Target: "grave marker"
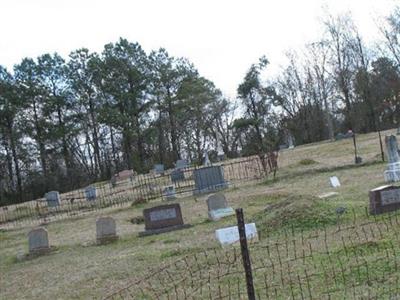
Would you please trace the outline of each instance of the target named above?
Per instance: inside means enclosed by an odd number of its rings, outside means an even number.
[[[48,207],[56,207],[60,205],[60,196],[58,191],[51,191],[47,193],[46,192],[45,196],[47,203]]]
[[[28,233],[29,251],[30,254],[41,254],[46,253],[50,251],[50,248],[48,238],[48,233],[46,229],[41,227],[32,230]]]
[[[156,174],[163,175],[164,173],[164,165],[162,164],[155,164],[154,167],[154,171]]]
[[[224,194],[219,193],[217,194],[213,194],[208,197],[207,201],[208,211],[208,215],[211,220],[216,221],[224,217],[234,215],[235,213],[233,209],[234,208],[229,207],[226,199],[224,195]]]
[[[394,211],[400,208],[400,187],[395,186],[391,185],[384,185],[386,186],[381,186],[374,189],[369,192],[369,198],[370,202],[369,209],[370,213],[374,215],[383,213],[388,212]]]
[[[215,230],[216,237],[219,242],[223,246],[231,244],[238,243],[240,238],[239,235],[238,227],[237,226],[233,226],[231,227],[223,228]],[[251,223],[249,224],[245,224],[246,238],[249,240],[253,239],[253,241],[257,241],[258,240],[258,236],[256,227],[255,223]]]
[[[335,188],[340,187],[341,185],[339,180],[338,177],[334,176],[330,177],[330,182],[332,187]]]
[[[386,150],[387,148],[388,163],[386,171],[384,173],[384,177],[386,182],[395,182],[400,181],[400,159],[398,149],[397,139],[395,135],[390,135],[392,136],[386,136],[385,138]]]
[[[228,187],[228,183],[225,180],[222,166],[208,166],[210,167],[205,167],[193,170],[195,185],[195,189],[193,193],[196,194],[205,193],[214,191]]]
[[[174,182],[183,181],[185,180],[184,171],[181,169],[176,168],[176,169],[172,171],[170,175],[171,177],[171,181]]]
[[[96,200],[97,196],[97,190],[95,186],[89,186],[85,188],[85,193],[86,199],[87,201],[91,201]]]
[[[178,204],[172,204],[168,205],[164,205],[158,206],[152,208],[144,209],[143,213],[145,224],[145,231],[139,233],[139,236],[144,236],[154,234],[162,233],[171,231],[190,227],[190,224],[184,224],[183,221],[180,205]]]
[[[102,244],[114,241],[118,239],[118,236],[116,232],[116,225],[115,220],[111,217],[98,217],[96,221],[96,240],[97,244]]]
[[[180,169],[187,168],[188,166],[188,162],[185,160],[177,160],[175,165],[176,169]]]
[[[176,198],[176,193],[175,188],[172,184],[171,186],[166,186],[163,191],[163,195],[166,199],[167,200],[175,200]]]

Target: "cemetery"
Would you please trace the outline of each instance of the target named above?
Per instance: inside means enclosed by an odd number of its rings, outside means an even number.
[[[1,298],[55,299],[59,298],[136,299],[247,299],[247,289],[239,231],[235,209],[242,207],[256,299],[317,299],[388,298],[399,294],[400,220],[400,184],[393,175],[387,183],[387,169],[396,173],[396,168],[387,165],[397,163],[393,150],[396,146],[392,137],[387,138],[391,150],[384,149],[388,161],[382,162],[376,133],[358,135],[358,149],[363,158],[363,163],[355,165],[352,141],[348,139],[297,146],[289,151],[281,151],[278,161],[279,168],[274,180],[270,169],[265,175],[260,161],[255,158],[242,158],[200,168],[186,166],[172,169],[163,169],[164,174],[137,174],[134,179],[119,180],[114,188],[108,183],[91,185],[82,190],[64,194],[53,191],[46,194],[36,210],[36,203],[32,205],[33,217],[18,207],[10,206],[1,212],[0,242]],[[172,170],[183,170],[184,180],[171,180]],[[386,136],[397,135],[394,129],[382,133]]]

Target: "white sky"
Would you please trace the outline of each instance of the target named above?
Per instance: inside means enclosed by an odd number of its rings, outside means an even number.
[[[115,0],[111,1],[93,0],[0,0],[0,64],[10,69],[24,57],[35,57],[48,52],[52,53],[56,51],[66,58],[70,51],[83,47],[88,48],[92,51],[101,52],[104,44],[116,41],[120,37],[139,42],[147,52],[164,46],[171,55],[186,57],[195,64],[201,74],[214,82],[227,95],[234,96],[237,88],[249,66],[265,53],[270,62],[270,72],[275,72],[284,61],[284,54],[287,49],[301,47],[307,42],[318,38],[322,32],[319,21],[324,14],[324,7],[329,7],[331,13],[351,11],[356,24],[365,38],[370,41],[378,37],[375,20],[391,12],[396,2],[392,0],[250,0],[243,1],[229,0]]]

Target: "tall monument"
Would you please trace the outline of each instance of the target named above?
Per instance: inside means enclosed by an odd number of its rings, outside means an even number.
[[[400,160],[398,147],[397,140],[395,135],[385,136],[385,142],[387,151],[388,163],[386,171],[384,173],[385,181],[388,182],[395,182],[400,181]]]

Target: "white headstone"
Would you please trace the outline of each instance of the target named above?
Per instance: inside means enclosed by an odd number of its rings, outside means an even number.
[[[47,230],[44,228],[39,227],[41,228],[32,229],[28,234],[29,248],[29,252],[32,253],[40,253],[49,251],[50,247],[49,248],[48,234]]]
[[[222,246],[236,243],[240,240],[238,228],[237,226],[233,226],[225,228],[219,229],[218,228],[215,232],[217,240],[219,241]],[[249,224],[245,224],[246,238],[249,240],[254,239],[252,240],[257,240],[258,236],[256,227],[255,223],[251,223]]]
[[[111,217],[99,217],[96,221],[96,235],[97,243],[101,244],[102,243],[110,241],[116,240],[118,237],[116,233],[116,225],[115,220]]]
[[[330,182],[332,187],[335,188],[340,187],[341,185],[339,180],[338,177],[334,176],[330,177]]]

